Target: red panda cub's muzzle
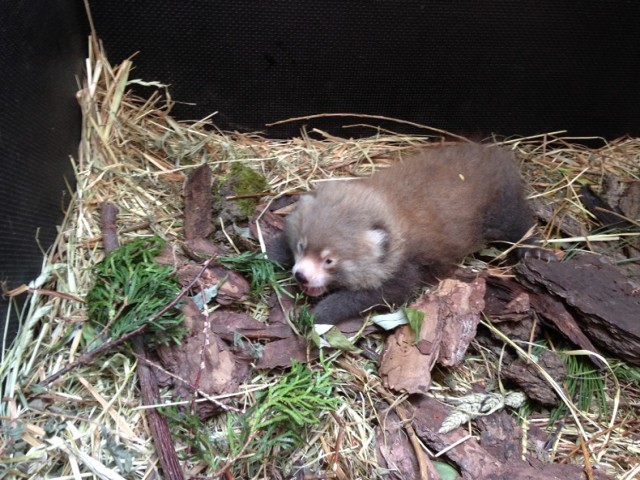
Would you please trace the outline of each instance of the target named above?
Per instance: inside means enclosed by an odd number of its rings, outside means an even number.
[[[331,274],[335,261],[327,252],[323,252],[319,257],[308,255],[303,256],[297,259],[292,270],[294,277],[301,287],[306,295],[314,297],[320,296],[327,292],[329,284],[331,283]]]

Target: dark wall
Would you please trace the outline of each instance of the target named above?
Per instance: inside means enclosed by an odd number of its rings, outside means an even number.
[[[599,135],[609,137],[640,132],[640,2],[595,0],[576,2],[549,0],[478,0],[448,1],[401,0],[280,0],[266,1],[244,0],[211,1],[199,0],[103,0],[91,2],[96,25],[112,62],[117,62],[137,51],[135,76],[172,84],[173,98],[196,105],[178,105],[175,113],[184,118],[199,118],[218,110],[218,124],[225,129],[262,130],[266,123],[295,116],[329,112],[359,112],[397,117],[462,133],[532,134],[567,128],[571,135]],[[268,130],[271,135],[296,135],[302,124]],[[328,121],[318,125],[329,129]]]
[[[56,227],[62,219],[65,202],[70,197],[64,179],[73,180],[69,155],[77,156],[81,127],[81,116],[75,96],[86,52],[86,38],[85,17],[81,2],[74,0],[4,0],[0,9],[0,130],[0,190],[2,197],[0,208],[0,278],[11,288],[34,279],[41,270],[43,258],[42,248],[47,249],[57,236]],[[4,329],[8,301],[0,299],[0,335]],[[13,317],[12,331],[18,326]]]

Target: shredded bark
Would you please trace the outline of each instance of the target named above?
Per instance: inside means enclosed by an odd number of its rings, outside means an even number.
[[[378,415],[384,419],[384,423],[376,428],[376,449],[378,464],[383,468],[389,469],[388,478],[394,480],[416,479],[420,477],[420,469],[411,444],[403,427],[403,422],[395,412],[391,411],[387,411],[388,405],[384,404],[378,406]],[[430,478],[435,480],[440,476],[431,476]]]
[[[521,263],[517,269],[521,280],[551,295],[546,297],[560,300],[569,306],[576,313],[580,320],[580,326],[587,336],[602,347],[634,365],[640,365],[640,323],[637,316],[640,311],[640,288],[634,284],[614,266],[603,257],[592,255],[578,255],[565,262],[548,263],[534,260]]]
[[[275,214],[272,210],[267,208],[267,205],[258,205],[255,215],[251,219],[249,225],[252,235],[256,238],[262,237],[264,241],[267,245],[277,236],[283,231],[285,223],[284,217],[280,215]]]
[[[546,406],[556,406],[560,400],[555,391],[534,365],[521,360],[516,360],[502,369],[502,376],[518,385],[526,394],[530,398]],[[544,351],[538,360],[538,364],[560,385],[562,385],[567,375],[567,367],[559,356],[553,352],[549,351]]]
[[[212,176],[210,167],[205,163],[191,172],[185,183],[184,190],[184,236],[186,240],[191,240],[201,238],[207,238],[212,232],[212,204],[213,200],[212,191]]]
[[[452,366],[461,362],[469,345],[474,338],[484,304],[485,282],[483,278],[475,278],[469,282],[453,279],[445,279],[435,291],[421,297],[410,307],[423,313],[424,319],[417,341],[409,326],[402,326],[387,338],[382,356],[379,372],[385,386],[393,390],[411,393],[427,393],[431,384],[431,370],[436,361],[445,366]]]
[[[209,320],[201,314],[191,301],[187,301],[183,309],[185,317],[185,327],[190,331],[183,339],[180,345],[163,345],[158,347],[157,352],[164,367],[170,372],[175,380],[173,393],[176,398],[187,399],[194,399],[201,394],[212,397],[217,395],[236,392],[241,384],[246,381],[250,373],[247,359],[241,358],[235,355],[230,347],[212,331]],[[220,403],[207,403],[197,403],[197,412],[204,419],[220,410]]]
[[[302,363],[306,363],[311,360],[319,357],[319,353],[318,349],[310,347],[307,341],[304,337],[294,336],[285,339],[273,341],[266,344],[263,349],[262,354],[257,363],[255,368],[262,369],[270,369],[278,367],[286,367],[290,366],[292,360]]]
[[[487,314],[499,321],[500,328],[509,335],[514,334],[517,339],[527,341],[531,339],[531,330],[534,326],[531,317],[531,311],[535,312],[539,317],[549,325],[553,326],[569,340],[583,349],[597,353],[597,349],[584,332],[576,319],[561,301],[548,293],[529,289],[512,279],[488,276],[487,303],[489,307]],[[508,320],[521,323],[521,327],[509,325],[501,320]],[[590,358],[599,367],[603,366],[602,362],[595,357]],[[547,263],[539,260],[530,259],[523,263]],[[523,308],[527,305],[531,306],[527,312],[513,310]],[[532,338],[538,338],[535,334]]]
[[[446,456],[460,467],[463,479],[522,480],[583,480],[592,479],[603,480],[612,478],[596,471],[585,472],[583,468],[575,465],[559,464],[543,464],[534,460],[523,461],[515,455],[517,449],[507,446],[505,451],[496,449],[495,442],[491,442],[486,448],[473,437],[469,437],[465,428],[460,427],[447,434],[440,434],[438,431],[443,421],[450,412],[450,408],[427,396],[421,396],[412,400],[413,425],[417,434],[431,448],[440,451],[457,442],[462,442],[446,451]],[[512,432],[520,437],[520,432],[514,427]],[[516,437],[515,442],[522,441]]]
[[[229,305],[246,299],[250,291],[250,286],[247,280],[240,274],[232,270],[227,269],[219,265],[212,263],[206,271],[202,274],[199,283],[199,288],[194,291],[196,295],[200,292],[217,286],[215,301],[222,305]],[[178,269],[179,280],[182,285],[189,284],[200,269],[199,265],[187,264]]]
[[[288,325],[276,323],[277,324],[267,325],[246,314],[227,311],[219,310],[209,316],[209,320],[212,331],[221,338],[232,343],[235,337],[245,338],[253,341],[262,340],[271,340],[288,338],[294,336],[294,332]]]
[[[102,236],[103,246],[105,253],[110,252],[119,246],[119,245],[116,227],[116,218],[119,211],[117,207],[112,202],[104,202],[100,204]]]

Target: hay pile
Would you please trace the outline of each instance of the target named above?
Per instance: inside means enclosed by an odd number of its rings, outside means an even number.
[[[217,132],[214,118],[192,123],[177,122],[170,117],[171,100],[161,84],[145,84],[156,89],[148,98],[137,98],[129,91],[134,84],[131,60],[113,68],[93,43],[83,88],[78,94],[84,118],[79,156],[74,161],[78,187],[57,241],[44,262],[42,274],[32,285],[20,335],[2,363],[2,450],[0,472],[22,478],[154,478],[159,468],[138,388],[135,357],[126,349],[118,349],[79,367],[44,389],[37,384],[78,358],[87,342],[87,316],[84,298],[93,281],[90,268],[103,258],[99,204],[109,200],[119,207],[118,228],[120,241],[155,234],[176,245],[182,240],[182,188],[186,176],[205,161],[216,175],[226,172],[234,162],[250,166],[267,178],[271,194],[265,200],[312,188],[315,181],[333,177],[365,175],[397,158],[403,151],[433,140],[440,141],[439,132],[425,127],[425,135],[410,136],[378,131],[371,137],[356,140],[332,137],[318,131],[288,140],[268,140],[257,135]],[[399,405],[404,398],[380,388],[375,362],[366,355],[344,355],[329,368],[340,403],[335,412],[323,412],[318,425],[305,432],[308,441],[282,458],[269,458],[250,469],[242,463],[252,452],[235,457],[221,447],[207,455],[189,442],[190,427],[176,428],[174,440],[187,477],[206,478],[228,463],[227,478],[274,478],[298,470],[308,472],[304,478],[388,478],[376,459],[376,427],[386,421],[379,404],[392,398]],[[566,242],[557,225],[573,225],[576,237],[586,234],[591,220],[577,199],[577,187],[586,180],[598,186],[607,172],[624,179],[638,179],[640,139],[622,139],[591,150],[555,133],[532,138],[502,140],[522,159],[524,175],[543,215],[550,221],[543,235],[552,244]],[[607,403],[620,406],[603,413],[595,405],[577,418],[552,419],[548,411],[521,412],[523,425],[548,429],[555,440],[545,450],[549,461],[583,464],[620,478],[630,479],[639,474],[640,436],[638,417],[640,398],[640,370],[628,368],[626,378],[616,379],[610,370],[595,374],[604,378]],[[435,376],[434,392],[449,393],[453,384],[457,396],[482,379],[496,379],[500,359],[480,348],[458,369]],[[280,371],[257,371],[232,399],[233,410],[242,412],[255,402],[255,392],[267,389],[279,381]],[[224,414],[197,427],[213,440],[226,439],[227,425]],[[367,349],[380,352],[382,336],[367,339]],[[610,236],[588,238],[593,249]],[[166,402],[172,401],[169,391],[162,393]],[[245,309],[255,312],[259,308],[248,304]]]

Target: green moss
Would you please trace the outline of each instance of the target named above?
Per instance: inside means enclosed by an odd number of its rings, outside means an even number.
[[[226,221],[230,221],[245,220],[252,216],[258,203],[259,197],[254,195],[259,194],[268,190],[269,186],[265,178],[259,173],[247,166],[241,163],[233,163],[230,168],[227,174],[216,179],[213,189],[213,207],[215,212]],[[251,198],[243,198],[232,200],[227,200],[227,197],[243,196],[248,194]]]
[[[230,175],[232,179],[233,188],[235,191],[236,195],[256,194],[268,190],[269,186],[265,178],[260,174],[254,170],[240,163],[233,163],[231,167]],[[246,199],[235,200],[244,215],[250,216],[252,215],[258,202],[258,198],[250,198]]]

